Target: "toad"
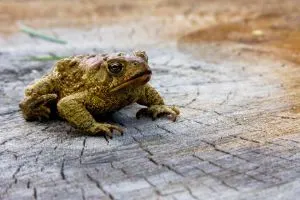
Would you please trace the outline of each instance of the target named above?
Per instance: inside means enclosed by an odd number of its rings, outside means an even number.
[[[51,71],[33,84],[27,87],[25,91],[25,97],[19,105],[25,119],[29,121],[49,119],[52,116],[58,116],[64,119],[74,127],[90,134],[103,134],[111,138],[115,129],[120,136],[124,130],[118,126],[112,124],[97,122],[96,116],[117,111],[122,108],[135,102],[146,107],[139,110],[136,114],[137,119],[146,114],[154,119],[167,114],[174,122],[180,111],[174,106],[167,106],[158,92],[148,83],[152,74],[148,64],[148,55],[143,51],[136,51],[131,54],[125,54],[121,53],[115,54],[79,55],[66,58],[60,60],[56,63]]]

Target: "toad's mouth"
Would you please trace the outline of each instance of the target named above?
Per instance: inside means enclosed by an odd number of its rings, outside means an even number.
[[[122,84],[112,87],[110,91],[113,92],[126,87],[132,85],[142,85],[146,83],[150,80],[152,72],[150,71],[152,70],[148,70],[136,74],[127,80],[125,80]]]

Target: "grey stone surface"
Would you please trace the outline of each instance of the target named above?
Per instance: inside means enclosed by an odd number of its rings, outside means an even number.
[[[238,55],[233,52],[240,51],[241,47],[233,44],[221,46],[203,45],[199,47],[155,39],[155,33],[150,27],[139,30],[138,26],[133,24],[125,28],[117,26],[99,28],[88,31],[75,31],[57,30],[58,35],[69,38],[71,42],[66,46],[60,46],[24,36],[16,35],[14,40],[7,41],[0,52],[0,171],[0,199],[199,199],[296,199],[300,194],[300,115],[290,110],[293,104],[290,100],[295,94],[287,92],[277,72],[281,72],[283,63],[287,66],[292,64],[260,57],[254,54],[246,54]],[[18,102],[22,99],[25,86],[32,81],[40,77],[52,67],[54,61],[29,61],[30,56],[44,55],[50,52],[60,55],[69,55],[83,53],[98,53],[116,51],[129,51],[133,49],[144,49],[148,52],[153,72],[152,84],[159,90],[169,104],[178,105],[183,113],[175,123],[163,118],[156,121],[145,118],[138,120],[134,118],[139,106],[135,105],[124,108],[113,116],[115,121],[126,128],[124,136],[114,138],[108,143],[101,137],[86,136],[72,128],[63,121],[35,122],[25,122],[21,116],[18,107]],[[289,73],[299,78],[299,67]],[[136,35],[132,36],[133,29]]]

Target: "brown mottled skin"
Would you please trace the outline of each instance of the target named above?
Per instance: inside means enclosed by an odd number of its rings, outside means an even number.
[[[88,133],[93,134],[103,133],[111,138],[113,130],[118,130],[122,135],[122,128],[111,124],[96,122],[95,116],[116,111],[135,102],[139,104],[147,106],[147,108],[143,108],[137,112],[137,118],[144,114],[149,115],[154,119],[162,115],[170,115],[175,122],[179,111],[176,107],[164,105],[164,101],[156,90],[147,83],[151,77],[151,71],[148,65],[148,57],[144,51],[137,51],[130,55],[126,55],[121,53],[110,55],[98,55],[76,56],[63,59],[57,62],[52,71],[32,85],[28,86],[25,91],[25,99],[19,104],[24,117],[27,121],[47,119],[54,114],[56,114],[68,121],[71,125]]]

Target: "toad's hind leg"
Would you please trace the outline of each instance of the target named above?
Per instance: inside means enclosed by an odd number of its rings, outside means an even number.
[[[57,95],[55,94],[46,94],[38,97],[25,97],[25,98],[19,105],[20,107],[24,118],[29,121],[38,120],[49,119],[51,114],[51,103],[56,101],[57,97]]]
[[[24,118],[29,121],[37,120],[48,119],[52,113],[51,112],[51,108],[55,106],[53,106],[57,101],[57,94],[55,94],[55,79],[49,75],[46,75],[35,83],[26,88],[25,92],[25,96],[24,100],[20,102],[19,106],[22,112]]]

